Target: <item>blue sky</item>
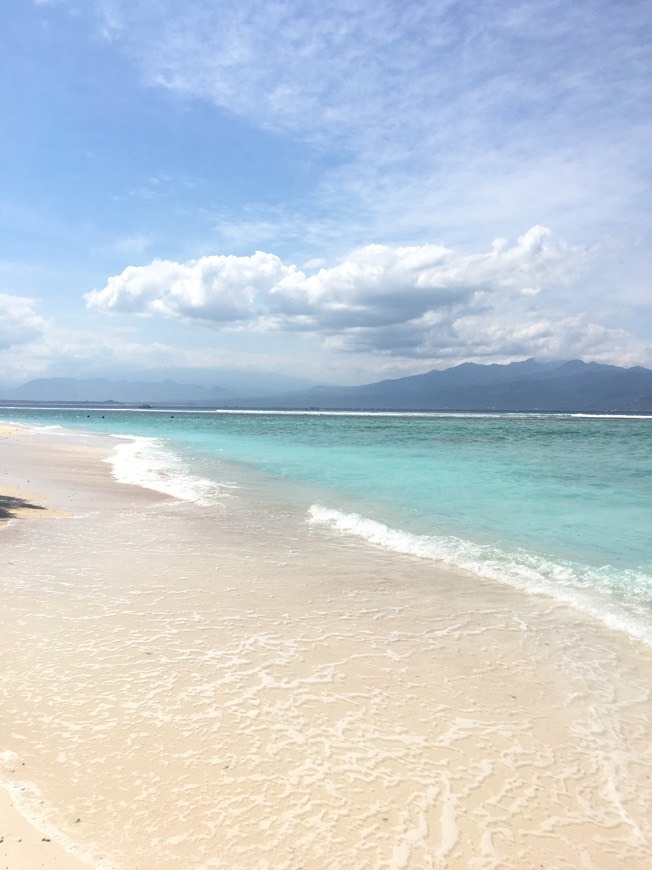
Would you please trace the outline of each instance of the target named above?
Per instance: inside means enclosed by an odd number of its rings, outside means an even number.
[[[328,4],[301,0],[4,0],[0,14],[0,97],[4,131],[0,143],[0,381],[10,385],[41,376],[132,376],[209,382],[219,369],[274,371],[320,381],[355,383],[444,367],[468,360],[482,362],[579,357],[627,365],[652,365],[652,8],[648,2],[468,2],[464,0],[334,0]]]

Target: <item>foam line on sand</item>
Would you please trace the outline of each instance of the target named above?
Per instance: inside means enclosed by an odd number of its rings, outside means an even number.
[[[50,832],[41,830],[24,817],[16,806],[12,795],[5,788],[0,788],[0,866],[14,870],[21,868],[40,868],[44,870],[87,870],[90,865],[64,848]]]

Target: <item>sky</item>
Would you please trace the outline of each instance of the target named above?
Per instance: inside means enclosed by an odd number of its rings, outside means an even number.
[[[652,365],[652,6],[648,0],[495,0],[330,0],[1,0],[0,28],[0,384],[16,385],[37,377],[164,377],[209,384],[224,370],[283,374],[319,383],[361,383],[460,364],[579,358],[623,365]]]

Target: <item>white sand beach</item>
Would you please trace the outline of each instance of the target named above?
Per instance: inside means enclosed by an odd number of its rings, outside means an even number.
[[[16,806],[12,796],[5,788],[0,790],[0,865],[9,870],[24,868],[45,868],[45,870],[75,870],[88,867],[89,865],[48,835],[46,831],[32,825]]]
[[[583,616],[564,605],[316,529],[252,503],[245,509],[191,504],[113,480],[106,458],[115,442],[108,438],[4,427],[0,444],[0,492],[48,510],[29,509],[0,527],[1,668],[0,755],[2,866],[13,868],[262,868],[568,868],[646,868],[652,865],[652,650]]]

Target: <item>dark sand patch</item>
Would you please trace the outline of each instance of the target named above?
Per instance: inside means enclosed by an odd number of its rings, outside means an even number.
[[[32,503],[28,499],[16,496],[7,495],[0,493],[0,520],[13,518],[19,515],[24,515],[24,512],[41,511],[47,510],[44,506]]]

